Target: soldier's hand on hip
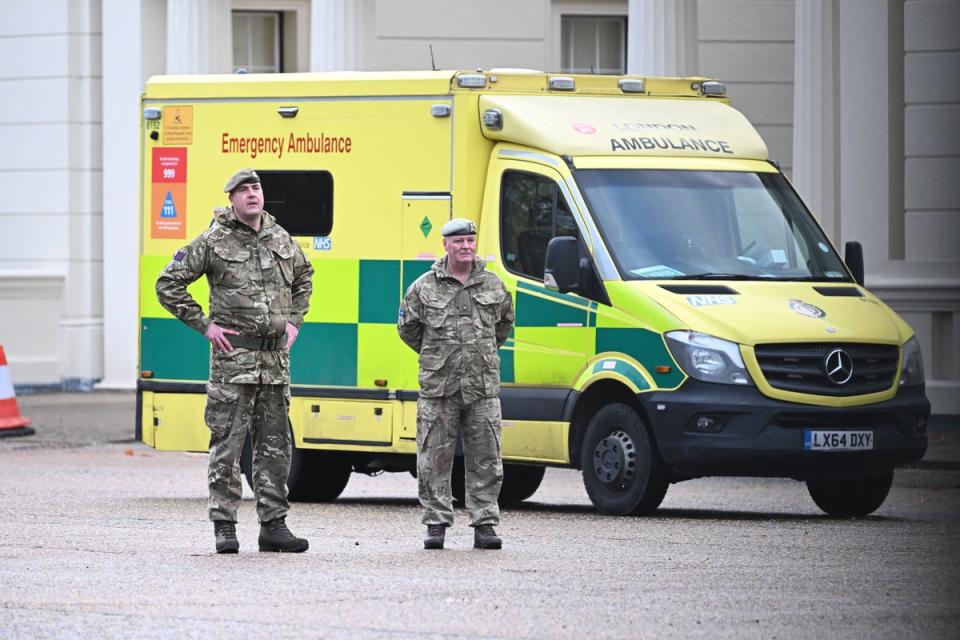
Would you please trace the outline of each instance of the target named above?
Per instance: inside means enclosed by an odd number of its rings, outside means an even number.
[[[299,331],[299,329],[290,323],[288,321],[286,325],[287,347],[288,352],[292,347],[297,338]]]
[[[204,335],[213,345],[214,351],[221,352],[231,352],[233,348],[227,337],[227,334],[239,335],[238,331],[223,328],[211,321]]]

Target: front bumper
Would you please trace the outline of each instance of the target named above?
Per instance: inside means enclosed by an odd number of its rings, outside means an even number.
[[[926,423],[930,413],[930,405],[922,387],[903,389],[891,400],[857,407],[837,408],[798,404],[767,398],[755,388],[704,383],[689,378],[680,389],[669,392],[655,392],[638,395],[652,424],[654,436],[665,463],[678,478],[717,475],[807,478],[854,477],[887,473],[894,467],[921,460],[927,449]],[[840,430],[871,430],[874,434],[874,449],[867,451],[844,452],[832,451],[808,451],[804,449],[804,431],[811,429]],[[699,417],[714,418],[723,428],[713,433],[704,433],[696,427]]]

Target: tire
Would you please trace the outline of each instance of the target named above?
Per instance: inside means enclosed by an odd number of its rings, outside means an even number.
[[[243,447],[240,458],[240,468],[249,488],[253,491],[252,468],[252,444],[250,435],[248,434],[245,438]]]
[[[454,503],[462,506],[465,502],[465,471],[463,458],[457,455],[454,459],[451,475],[451,491]]]
[[[504,464],[504,477],[498,502],[501,506],[517,504],[532,496],[539,487],[544,476],[545,468],[535,466],[508,464]],[[455,504],[462,506],[465,502],[465,478],[463,458],[458,456],[454,460],[451,478],[451,492]]]
[[[612,403],[601,408],[590,421],[586,429],[581,454],[583,480],[588,496],[599,512],[609,515],[647,515],[655,511],[662,501],[668,488],[667,471],[643,421],[634,409],[624,403]]]
[[[871,514],[881,506],[887,497],[893,481],[893,470],[884,475],[858,478],[843,478],[819,480],[810,480],[806,482],[809,494],[818,507],[831,517],[843,518],[848,517],[861,517]]]
[[[344,454],[339,453],[298,449],[294,446],[288,483],[288,499],[294,502],[331,502],[341,494],[349,481],[352,471],[352,464]]]
[[[352,471],[352,465],[344,455],[339,453],[299,449],[293,446],[288,481],[288,500],[295,502],[329,502],[334,500],[341,494],[348,482]],[[253,488],[252,475],[252,446],[248,435],[240,459],[241,468],[249,487]]]
[[[504,471],[503,482],[498,501],[501,506],[509,506],[518,504],[531,497],[538,489],[543,479],[545,472],[545,467],[514,464],[504,464]]]

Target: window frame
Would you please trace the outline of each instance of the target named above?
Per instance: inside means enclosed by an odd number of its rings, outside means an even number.
[[[308,237],[326,237],[332,234],[335,220],[334,215],[334,196],[335,182],[332,172],[324,169],[296,170],[280,170],[258,169],[264,194],[264,207],[291,236]],[[275,186],[274,181],[284,176],[294,175],[302,176],[312,174],[317,174],[323,183],[320,187],[320,195],[318,199],[315,194],[308,194],[303,197],[312,202],[316,202],[320,209],[321,225],[313,229],[301,224],[301,218],[294,219],[270,207],[270,197],[271,191]],[[297,207],[298,211],[305,207]]]
[[[246,47],[247,60],[243,63],[238,63],[234,57],[235,51],[231,53],[231,64],[234,74],[239,69],[244,69],[249,73],[282,73],[284,69],[284,17],[282,11],[240,9],[232,9],[231,14],[231,34],[235,24],[235,20],[239,17],[248,18],[246,33],[247,38]],[[250,17],[264,17],[266,16],[273,17],[273,30],[274,34],[273,51],[274,64],[271,68],[261,65],[254,66],[250,58],[252,51],[252,34]],[[232,48],[237,47],[235,42]]]
[[[310,53],[309,49],[310,31],[311,0],[231,0],[231,10],[246,10],[251,11],[262,10],[280,12],[283,17],[283,72],[310,72]]]
[[[614,14],[584,13],[571,13],[564,12],[560,14],[558,35],[559,67],[561,73],[584,74],[622,75],[626,73],[627,65],[627,43],[628,33],[627,16]],[[574,53],[573,42],[569,43],[569,51],[564,45],[565,24],[570,24],[573,29],[577,22],[593,21],[595,30],[593,39],[594,47],[593,64],[589,70],[577,69],[574,65]],[[603,21],[612,21],[617,23],[620,28],[619,68],[615,70],[611,68],[600,68],[600,62],[599,35],[597,31]]]
[[[540,172],[511,167],[504,169],[500,175],[500,191],[498,199],[498,221],[499,225],[498,242],[501,261],[505,270],[515,276],[539,282],[543,282],[543,275],[537,276],[516,270],[506,258],[508,253],[504,244],[506,226],[504,222],[504,204],[505,200],[507,176],[511,174],[520,174],[549,182],[553,188],[553,193],[550,224],[551,239],[557,237],[558,219],[558,203],[562,200],[566,205],[566,209],[573,221],[578,241],[583,242],[583,233],[577,220],[575,207],[564,195],[558,179]]]
[[[743,173],[757,176],[783,214],[786,229],[793,233],[797,224],[806,224],[813,233],[821,235],[820,241],[825,241],[830,250],[829,254],[837,258],[842,277],[831,277],[826,275],[806,277],[756,277],[757,282],[788,282],[805,281],[837,283],[841,282],[852,283],[852,278],[842,256],[831,243],[825,231],[806,207],[791,183],[783,174],[751,171],[664,169],[645,169],[641,171],[662,172]],[[602,219],[594,214],[596,210],[590,191],[582,186],[579,175],[585,172],[628,171],[630,169],[583,169],[572,172],[574,179],[600,235],[600,239],[610,250],[610,256],[621,281],[637,281],[674,280],[678,278],[664,277],[642,277],[632,274],[621,262],[621,255],[612,249],[608,239],[609,235]],[[815,257],[821,270],[827,272],[827,266],[823,262],[824,258],[813,252],[812,247],[806,245],[811,255]],[[783,191],[779,192],[768,183],[780,182],[778,186],[783,187]],[[739,219],[737,219],[737,237],[738,243],[742,241],[739,230]]]

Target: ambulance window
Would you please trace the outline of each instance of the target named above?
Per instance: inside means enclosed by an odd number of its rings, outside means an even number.
[[[539,280],[543,278],[547,244],[552,237],[565,235],[580,237],[572,214],[558,186],[553,180],[540,175],[515,171],[506,171],[503,176],[501,188],[501,251],[505,267],[514,273]]]
[[[282,227],[294,236],[328,236],[332,230],[333,216],[333,179],[331,173],[324,171],[274,171],[258,170],[264,195],[264,209],[274,216]]]

